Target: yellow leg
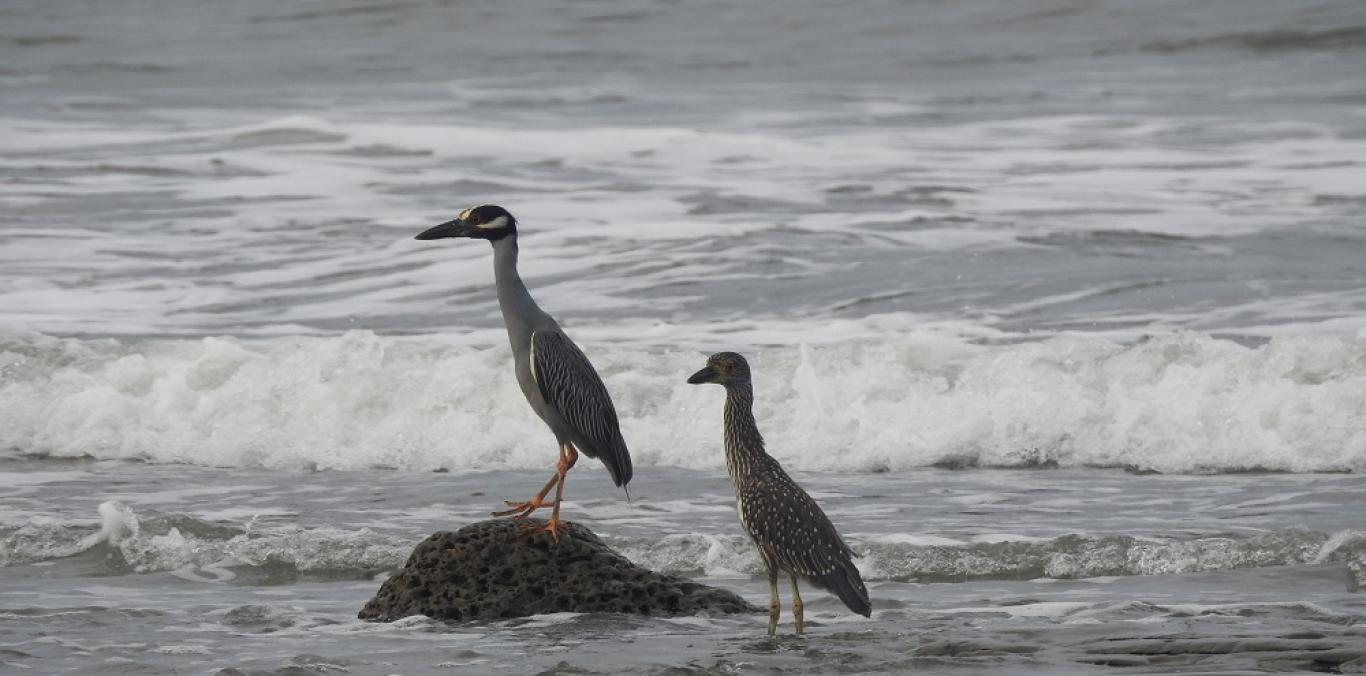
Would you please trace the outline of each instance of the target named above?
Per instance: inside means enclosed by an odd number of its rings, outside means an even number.
[[[778,574],[771,566],[769,571],[770,593],[768,635],[773,637],[776,633],[776,629],[780,615],[780,602],[777,587]]]
[[[797,636],[802,636],[804,629],[803,604],[799,592],[797,576],[789,574],[792,585],[792,610],[794,617]]]

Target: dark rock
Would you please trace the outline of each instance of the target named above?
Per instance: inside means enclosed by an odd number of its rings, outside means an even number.
[[[524,533],[523,525],[540,525],[538,520],[497,519],[474,523],[455,532],[435,532],[416,547],[403,568],[387,580],[359,614],[360,620],[391,621],[418,614],[445,621],[487,621],[556,612],[601,612],[660,615],[753,613],[758,610],[735,594],[683,578],[660,574],[635,565],[605,544],[586,527],[563,521],[558,542],[543,533]]]

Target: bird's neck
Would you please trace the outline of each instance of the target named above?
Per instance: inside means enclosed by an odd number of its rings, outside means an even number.
[[[517,270],[518,248],[515,235],[511,235],[493,242],[496,289],[500,308],[511,333],[514,321],[531,317],[538,317],[544,314],[531,297]]]
[[[753,398],[752,387],[747,384],[733,384],[725,386],[727,393],[723,416],[724,442],[728,472],[733,483],[737,484],[746,477],[754,472],[769,459],[764,447],[764,441],[758,429],[752,412]]]

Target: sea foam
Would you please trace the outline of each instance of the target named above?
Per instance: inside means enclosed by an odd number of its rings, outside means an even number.
[[[1356,530],[1333,533],[1285,527],[1246,536],[1206,536],[1183,540],[1115,535],[1074,535],[1007,542],[912,544],[910,534],[893,538],[850,536],[849,543],[862,556],[855,562],[869,581],[959,582],[966,580],[1088,579],[1100,576],[1169,575],[1273,566],[1346,563],[1354,585],[1365,584],[1366,541]],[[140,516],[121,502],[111,501],[99,505],[100,522],[33,524],[0,533],[0,567],[75,556],[103,545],[106,566],[139,573],[174,571],[186,581],[217,583],[245,574],[273,576],[369,576],[401,566],[412,548],[414,537],[362,528],[302,528],[295,525],[262,528],[205,521],[185,514],[148,513]],[[763,575],[764,567],[755,547],[743,536],[691,532],[647,537],[607,536],[607,542],[637,564],[674,574],[732,578]]]
[[[1122,466],[1166,472],[1215,472],[1260,469],[1300,472],[1366,471],[1366,341],[1327,337],[1283,337],[1254,348],[1197,333],[1174,333],[1131,344],[1071,336],[1024,344],[984,345],[947,335],[913,332],[827,344],[749,349],[755,375],[756,413],[772,454],[794,470],[895,471],[930,465],[1020,467]],[[357,330],[337,337],[128,341],[59,339],[33,334],[0,338],[0,446],[35,455],[129,459],[223,467],[455,469],[543,468],[554,440],[526,404],[514,380],[508,348],[462,345],[455,337],[394,338]],[[668,465],[720,469],[721,388],[683,382],[705,359],[704,352],[658,352],[593,343],[590,330],[583,342],[615,400],[637,466]]]

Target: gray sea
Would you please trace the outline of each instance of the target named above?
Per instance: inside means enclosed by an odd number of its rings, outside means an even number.
[[[297,674],[1244,673],[1366,670],[1366,162],[1366,5],[1358,0],[825,1],[587,0],[582,2],[9,0],[0,4],[0,672],[34,674]],[[721,390],[684,384],[712,350],[743,351],[755,369],[758,422],[772,452],[823,505],[860,557],[875,613],[864,620],[819,591],[807,593],[808,635],[766,638],[764,616],[666,619],[564,614],[481,625],[359,622],[354,615],[426,534],[470,523],[539,487],[553,467],[555,444],[517,391],[483,242],[413,242],[415,233],[477,203],[500,203],[519,217],[523,274],[536,297],[589,354],[612,392],[637,469],[629,502],[593,461],[570,475],[566,512],[639,563],[767,600],[759,560],[736,523],[720,445]]]

